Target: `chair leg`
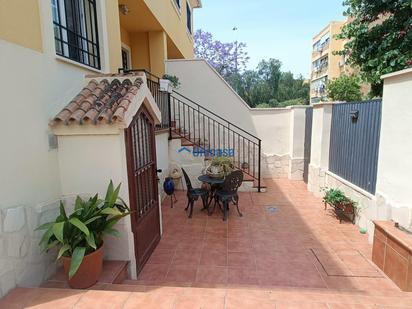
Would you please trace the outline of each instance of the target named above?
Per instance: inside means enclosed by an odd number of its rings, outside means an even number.
[[[188,200],[186,208],[183,210],[187,211],[189,207],[190,203],[190,199],[188,197]]]
[[[209,208],[208,213],[209,217],[210,216],[214,213],[217,201],[216,198],[212,209],[210,212],[210,207],[207,208]]]
[[[238,203],[239,201],[239,199],[237,195],[234,199],[235,200],[235,204],[237,208],[238,215],[241,217],[243,217],[243,215],[240,211]]]
[[[226,202],[223,202],[223,221],[226,221],[228,216],[228,201],[224,201]]]
[[[202,211],[203,210],[207,210],[208,209],[207,204],[207,197],[208,196],[205,195],[201,196],[203,207]]]
[[[192,218],[194,204],[194,200],[193,199],[190,203],[190,212],[188,217],[191,218]]]

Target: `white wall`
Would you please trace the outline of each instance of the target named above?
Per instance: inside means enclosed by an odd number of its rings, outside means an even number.
[[[166,70],[167,74],[174,75],[179,78],[181,85],[178,92],[193,100],[197,103],[224,118],[229,120],[236,125],[252,134],[256,133],[255,127],[249,112],[250,108],[233,90],[215,70],[204,60],[200,59],[194,60],[166,60]]]
[[[164,179],[169,176],[169,142],[168,138],[170,133],[168,132],[156,133],[156,139],[155,137],[156,145],[157,167],[157,169],[161,169],[163,172],[158,174],[159,180],[159,187],[158,185],[160,195],[164,198],[163,185]]]
[[[66,135],[58,137],[59,143],[58,157],[63,196],[75,196],[79,194],[86,196],[92,196],[97,193],[103,198],[110,180],[112,180],[115,185],[122,184],[120,195],[130,206],[129,200],[126,156],[125,152],[124,135],[122,131],[115,135]],[[130,217],[126,217],[118,223],[115,228],[119,230],[121,238],[105,237],[104,257],[111,260],[122,260],[131,261],[130,269],[132,276],[136,276],[136,267],[134,254],[133,237],[131,230],[131,226]]]
[[[384,81],[384,87],[382,111],[382,116],[377,183],[377,194],[386,200],[386,204],[390,204],[391,208],[390,217],[408,227],[412,226],[412,203],[410,195],[412,188],[411,173],[412,175],[412,129],[411,125],[412,113],[412,68],[392,74],[383,77]]]
[[[38,284],[53,272],[54,259],[41,253],[38,245],[40,233],[32,231],[40,224],[53,219],[53,215],[61,195],[61,187],[58,168],[57,150],[49,150],[48,139],[49,130],[48,121],[79,92],[84,82],[84,75],[96,72],[84,67],[56,57],[55,53],[54,40],[50,1],[39,1],[42,21],[43,53],[0,40],[0,90],[2,94],[0,105],[3,115],[0,127],[0,193],[0,297],[16,285],[30,286]],[[108,60],[106,56],[106,36],[102,32],[102,62],[108,68]],[[102,15],[106,6],[102,5]]]
[[[290,148],[290,134],[291,130],[290,125],[291,115],[291,109],[285,108],[275,108],[271,109],[251,109],[250,113],[255,127],[256,133],[262,141],[262,152],[267,155],[276,155],[280,156],[289,154]]]

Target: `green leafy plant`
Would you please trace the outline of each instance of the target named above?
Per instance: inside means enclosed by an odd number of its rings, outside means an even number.
[[[170,81],[173,87],[173,88],[177,89],[179,88],[181,84],[178,77],[174,75],[163,74],[163,79],[166,79]]]
[[[367,82],[371,83],[371,96],[382,96],[383,83],[381,79],[382,75],[407,68],[412,66],[412,7],[411,0],[345,0],[344,4],[347,8],[345,14],[349,18],[349,22],[343,27],[341,34],[336,37],[346,42],[343,50],[336,53],[347,57],[348,64],[359,68],[363,80]]]
[[[233,171],[234,167],[232,160],[228,157],[222,156],[217,156],[212,159],[211,166],[218,167],[220,168],[224,175],[227,175]]]
[[[358,101],[362,99],[361,88],[360,81],[358,77],[354,76],[347,76],[345,75],[340,77],[329,82],[327,86],[328,97],[334,101],[344,101],[349,102],[354,101]]]
[[[57,260],[63,256],[67,257],[71,257],[71,261],[69,273],[69,278],[72,278],[77,271],[81,264],[85,255],[92,253],[102,246],[104,234],[108,234],[118,237],[119,233],[114,227],[117,222],[122,218],[130,214],[130,210],[126,204],[119,196],[120,184],[115,188],[111,180],[106,193],[105,199],[99,199],[97,193],[94,197],[84,200],[77,196],[72,214],[68,215],[62,201],[60,201],[60,213],[54,221],[39,226],[36,230],[45,230],[39,245],[43,247],[46,252],[56,246],[59,250]]]
[[[321,188],[323,189],[321,190],[325,192],[325,194],[323,198],[323,202],[333,206],[340,206],[344,207],[350,205],[351,205],[356,208],[357,204],[357,203],[346,196],[341,190],[334,188]]]

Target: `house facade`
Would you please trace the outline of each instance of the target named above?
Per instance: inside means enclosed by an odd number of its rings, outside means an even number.
[[[15,117],[6,117],[0,135],[3,147],[0,156],[1,184],[0,221],[0,297],[16,285],[38,285],[54,271],[55,263],[50,256],[42,255],[38,246],[41,233],[33,231],[39,224],[52,220],[59,200],[63,199],[70,203],[71,196],[63,196],[59,162],[57,137],[49,125],[49,121],[84,87],[86,75],[94,74],[115,73],[122,67],[146,69],[160,75],[165,72],[164,59],[184,59],[193,57],[193,9],[202,6],[199,0],[146,0],[95,0],[19,0],[15,1],[3,1],[0,5],[0,68],[3,73],[0,78],[1,88],[5,94],[1,105],[12,115],[17,115],[25,125],[17,127]]]

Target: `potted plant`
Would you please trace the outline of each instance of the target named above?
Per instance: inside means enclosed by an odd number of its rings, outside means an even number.
[[[73,212],[68,216],[62,201],[60,201],[60,213],[53,222],[46,223],[38,227],[37,230],[45,230],[40,242],[46,252],[55,247],[59,248],[57,259],[62,259],[65,273],[70,287],[75,288],[87,288],[95,284],[98,280],[102,271],[103,259],[103,235],[108,234],[115,236],[119,236],[119,232],[113,228],[120,219],[130,214],[130,211],[126,204],[119,196],[120,183],[115,189],[111,180],[106,193],[105,199],[99,199],[97,193],[94,197],[84,200],[77,195]]]
[[[206,173],[211,177],[218,178],[222,178],[226,176],[231,173],[234,169],[234,166],[231,159],[229,157],[219,156],[213,158],[210,165],[206,170]]]
[[[161,91],[165,91],[171,93],[172,93],[173,89],[178,89],[180,85],[180,81],[179,81],[178,77],[177,77],[173,75],[164,74],[162,78],[162,79],[159,80],[160,89]]]
[[[346,196],[341,190],[332,188],[322,188],[325,193],[325,194],[323,198],[323,202],[325,203],[325,210],[329,204],[331,206],[338,212],[348,215],[352,215],[353,216],[353,220],[354,222],[357,204],[356,202]]]

